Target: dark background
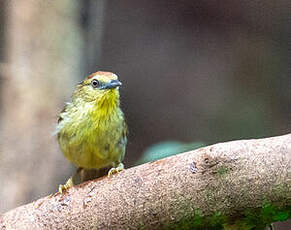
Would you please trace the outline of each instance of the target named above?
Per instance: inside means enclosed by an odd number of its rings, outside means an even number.
[[[121,91],[121,104],[126,116],[130,132],[128,148],[125,160],[126,167],[132,167],[146,149],[154,144],[166,141],[178,141],[182,143],[202,142],[206,145],[229,140],[268,137],[288,133],[291,129],[291,76],[291,42],[291,4],[289,0],[245,1],[193,1],[189,0],[175,1],[171,0],[149,1],[115,1],[43,1],[39,2],[31,0],[20,2],[5,0],[0,3],[1,10],[0,15],[1,104],[0,183],[0,195],[1,201],[0,210],[4,211],[55,191],[59,183],[63,183],[74,171],[59,151],[53,132],[57,116],[63,105],[69,98],[77,82],[89,74],[98,70],[111,71],[118,74],[123,84]]]

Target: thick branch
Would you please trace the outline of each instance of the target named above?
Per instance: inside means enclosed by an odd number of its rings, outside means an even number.
[[[291,206],[291,134],[282,136],[257,140],[243,140],[217,144],[128,169],[110,178],[106,177],[74,187],[64,194],[57,193],[20,207],[3,214],[0,219],[0,228],[27,229],[41,228],[46,229],[69,229],[78,228],[87,229],[92,228],[129,229],[142,228],[157,229],[180,221],[184,218],[192,216],[198,212],[203,216],[210,216],[216,213],[222,213],[226,216],[234,218],[238,216],[247,208],[259,208],[266,202],[280,206]]]

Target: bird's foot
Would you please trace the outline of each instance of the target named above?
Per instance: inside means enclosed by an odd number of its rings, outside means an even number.
[[[59,185],[59,191],[61,194],[65,192],[65,191],[71,187],[73,187],[74,186],[73,179],[71,176],[67,181],[65,185]]]
[[[108,173],[108,176],[110,176],[119,172],[123,170],[124,168],[124,167],[123,163],[120,163],[116,166],[118,167],[112,168],[110,169]]]

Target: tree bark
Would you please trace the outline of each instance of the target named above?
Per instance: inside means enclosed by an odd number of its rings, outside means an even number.
[[[20,207],[3,214],[0,219],[0,229],[34,229],[38,228],[47,229],[134,229],[138,228],[153,229],[159,229],[178,223],[186,217],[192,217],[199,214],[204,218],[219,212],[233,220],[240,217],[244,210],[260,208],[266,203],[280,207],[291,207],[291,134],[281,136],[255,140],[241,140],[217,144],[127,169],[111,177],[105,177],[73,187],[63,194],[57,193]]]

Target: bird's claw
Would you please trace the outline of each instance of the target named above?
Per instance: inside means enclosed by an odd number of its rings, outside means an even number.
[[[58,189],[61,194],[65,192],[65,191],[71,187],[75,186],[74,185],[72,177],[70,177],[67,181],[65,185],[59,185],[59,189]]]
[[[119,172],[123,170],[124,168],[124,167],[123,163],[119,163],[117,167],[113,168],[110,169],[108,173],[108,176],[110,176]]]

